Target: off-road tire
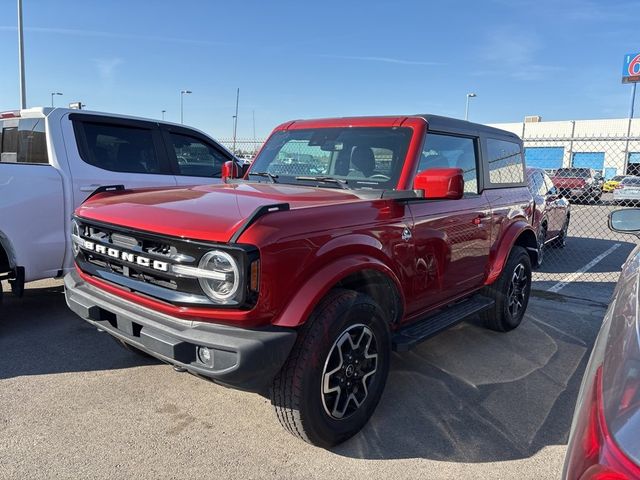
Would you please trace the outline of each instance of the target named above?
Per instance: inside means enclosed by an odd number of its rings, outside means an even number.
[[[274,380],[270,391],[271,401],[278,419],[282,426],[293,435],[311,444],[325,448],[341,443],[356,434],[367,422],[375,410],[385,386],[389,368],[391,349],[391,338],[386,315],[373,299],[367,295],[351,290],[335,289],[328,294],[301,328],[295,344],[285,364]],[[326,406],[327,399],[323,390],[323,378],[334,348],[348,330],[366,327],[371,333],[376,346],[377,359],[375,372],[368,380],[367,388],[361,391],[368,392],[355,411],[341,419],[333,418]],[[361,371],[359,382],[364,382]]]
[[[484,294],[495,301],[494,306],[480,315],[489,329],[502,332],[506,332],[515,329],[521,322],[528,304],[531,286],[531,260],[526,250],[522,247],[518,246],[514,246],[499,278],[491,285],[485,288]],[[509,308],[509,294],[514,273],[520,265],[523,269],[526,276],[526,282],[523,288],[523,294],[522,305],[517,314],[513,315]]]

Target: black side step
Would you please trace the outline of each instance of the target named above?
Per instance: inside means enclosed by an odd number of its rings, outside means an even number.
[[[397,331],[392,338],[393,350],[399,352],[404,352],[411,349],[421,342],[450,327],[462,321],[470,316],[481,312],[492,307],[495,303],[493,299],[480,295],[476,295],[449,307],[436,314],[417,321]]]

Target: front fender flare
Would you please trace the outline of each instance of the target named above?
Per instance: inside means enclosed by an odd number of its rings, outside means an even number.
[[[491,259],[489,266],[489,271],[485,281],[485,285],[492,284],[501,274],[505,264],[513,247],[520,238],[523,238],[525,248],[536,248],[536,235],[534,230],[529,223],[524,220],[518,220],[509,226],[507,230],[503,235],[496,252],[492,252]],[[532,237],[533,244],[529,246]]]
[[[400,297],[400,303],[404,307],[404,298],[400,282],[394,272],[384,263],[378,259],[367,255],[349,255],[338,259],[326,265],[316,272],[298,289],[293,297],[286,305],[279,315],[272,323],[277,326],[286,327],[297,327],[304,324],[322,298],[341,280],[356,272],[366,270],[375,270],[389,277],[393,282]]]

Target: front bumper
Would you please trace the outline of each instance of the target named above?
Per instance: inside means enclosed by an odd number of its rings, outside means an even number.
[[[252,391],[260,391],[269,385],[286,360],[298,335],[295,330],[272,327],[257,329],[245,329],[223,325],[182,320],[145,308],[101,290],[82,280],[75,270],[64,278],[66,301],[71,310],[91,324],[117,338],[163,361],[183,368],[190,372],[236,388]],[[211,361],[204,363],[197,354],[199,347],[209,348]]]

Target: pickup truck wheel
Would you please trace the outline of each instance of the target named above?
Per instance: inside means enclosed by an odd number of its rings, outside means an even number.
[[[528,304],[531,285],[531,261],[528,253],[523,247],[514,246],[503,270],[497,281],[487,288],[486,295],[495,300],[495,305],[489,310],[482,313],[481,315],[488,328],[497,331],[505,332],[516,328],[521,322]]]
[[[343,442],[358,432],[367,422],[377,406],[385,385],[390,363],[391,339],[385,314],[372,298],[364,294],[349,290],[333,290],[328,294],[301,329],[297,340],[287,361],[273,383],[271,391],[271,400],[281,425],[293,435],[309,443],[326,448]]]

